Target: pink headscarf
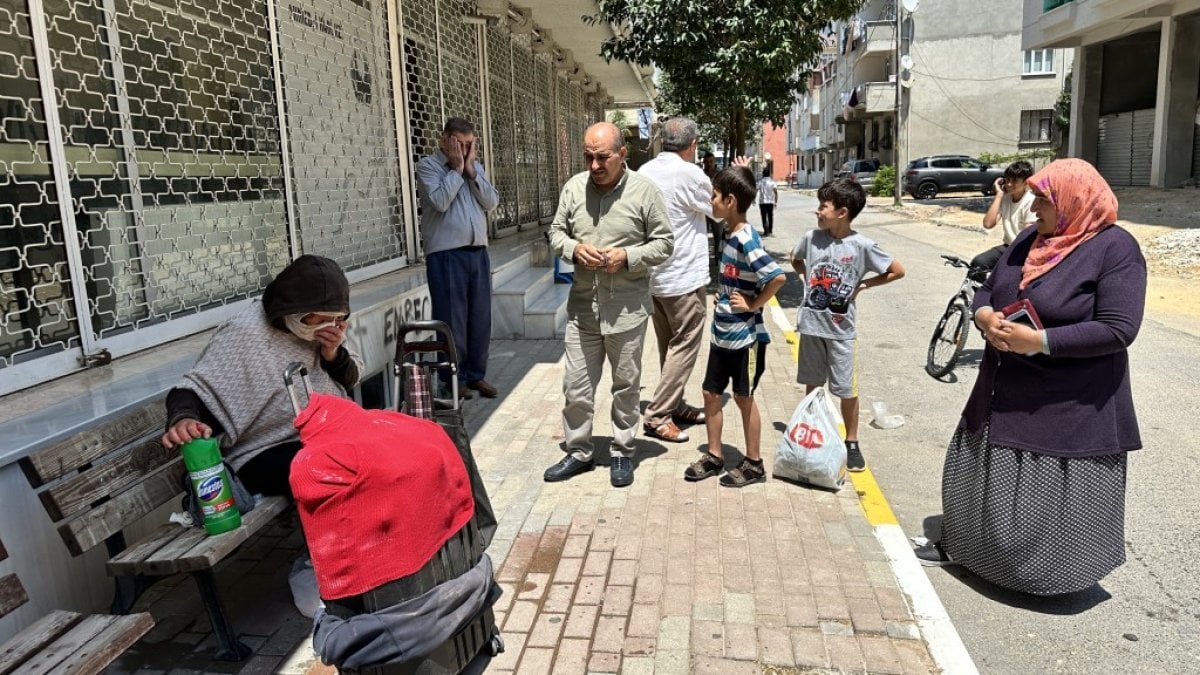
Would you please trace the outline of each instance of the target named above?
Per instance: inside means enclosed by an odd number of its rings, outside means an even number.
[[[1073,250],[1105,229],[1115,224],[1118,204],[1116,197],[1104,179],[1091,164],[1081,159],[1070,158],[1054,161],[1027,179],[1027,185],[1048,199],[1056,207],[1057,219],[1054,235],[1037,234],[1023,267],[1019,287],[1022,291],[1035,279],[1045,274],[1070,254]]]

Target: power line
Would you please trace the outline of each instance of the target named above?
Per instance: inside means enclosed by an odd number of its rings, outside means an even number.
[[[1009,146],[1013,145],[1015,141],[1009,140],[1003,142],[976,138],[965,135],[943,125],[914,111],[909,110],[908,114],[917,117],[946,132],[965,140],[994,145]]]
[[[942,92],[946,99],[958,110],[961,115],[985,133],[1004,142],[1005,145],[1013,143],[1010,139],[1000,136],[984,125],[979,122],[966,112],[951,95],[937,78],[933,78],[934,83]],[[917,44],[914,42],[910,44],[910,48],[917,49]],[[1001,144],[994,142],[992,144]]]

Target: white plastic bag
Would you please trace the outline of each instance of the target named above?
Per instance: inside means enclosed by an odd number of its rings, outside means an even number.
[[[325,607],[320,597],[311,558],[307,551],[294,561],[289,577],[289,584],[292,592],[294,604],[299,612],[307,618],[312,618],[318,609]]]
[[[803,399],[795,410],[781,438],[776,451],[773,472],[774,477],[795,480],[826,488],[839,489],[845,481],[847,450],[838,429],[839,417],[834,409],[827,393],[823,388],[817,388]]]

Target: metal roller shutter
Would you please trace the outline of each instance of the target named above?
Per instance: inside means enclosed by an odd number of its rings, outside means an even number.
[[[1200,181],[1200,124],[1196,124],[1194,131],[1193,149],[1192,172],[1192,177]]]
[[[1150,184],[1154,129],[1155,109],[1149,109],[1102,116],[1099,121],[1097,168],[1111,185],[1124,186],[1144,186]]]

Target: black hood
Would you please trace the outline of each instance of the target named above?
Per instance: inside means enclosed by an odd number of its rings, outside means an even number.
[[[349,285],[345,275],[336,262],[328,258],[307,254],[298,258],[281,271],[267,286],[261,299],[268,318],[272,323],[290,314],[309,313],[349,313]]]

